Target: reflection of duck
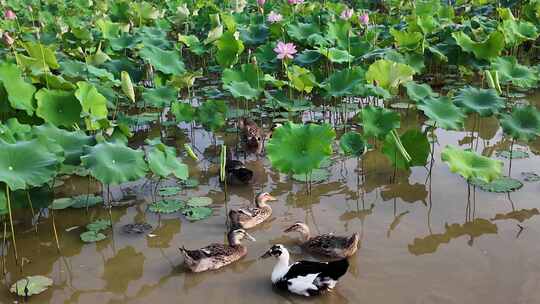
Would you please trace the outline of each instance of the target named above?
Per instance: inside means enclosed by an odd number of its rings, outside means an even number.
[[[184,256],[184,262],[192,272],[200,272],[218,269],[236,261],[243,257],[247,254],[247,248],[240,243],[245,237],[253,241],[256,240],[248,234],[244,229],[237,229],[235,230],[231,230],[228,235],[228,239],[229,245],[219,244],[215,243],[196,250],[188,250],[183,247],[180,250]]]
[[[350,264],[345,258],[337,261],[327,262],[299,261],[289,266],[289,251],[282,245],[278,244],[272,246],[261,258],[266,258],[272,256],[276,257],[278,261],[273,269],[271,277],[272,283],[277,287],[302,296],[314,296],[333,289],[337,283],[338,279],[346,273]]]
[[[359,237],[358,233],[353,233],[351,237],[342,236],[338,236],[331,234],[324,234],[312,237],[311,238],[309,228],[305,223],[297,222],[285,230],[286,233],[295,231],[301,233],[303,240],[302,247],[310,252],[330,257],[341,258],[351,256],[358,250]]]
[[[253,171],[245,167],[245,164],[241,161],[232,159],[232,153],[229,149],[227,152],[227,159],[225,168],[226,174],[227,183],[234,185],[242,185],[249,184],[253,178]]]
[[[270,206],[266,204],[269,201],[275,201],[276,199],[267,192],[263,192],[256,196],[256,206],[254,207],[244,208],[236,210],[232,210],[228,213],[234,228],[236,224],[237,226],[246,229],[252,228],[258,225],[268,219],[272,215],[272,210]]]
[[[259,155],[262,151],[263,143],[263,132],[256,123],[252,120],[244,117],[240,119],[238,126],[241,132],[243,142],[244,142],[248,151],[253,152],[257,152]]]

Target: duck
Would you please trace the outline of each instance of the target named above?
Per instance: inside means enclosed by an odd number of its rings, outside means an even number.
[[[297,222],[283,231],[286,233],[293,232],[299,232],[302,237],[302,243],[299,245],[308,252],[333,258],[343,258],[351,256],[355,254],[358,248],[359,240],[359,233],[354,233],[350,236],[337,236],[332,233],[319,235],[311,237],[309,228],[304,222]]]
[[[329,262],[303,261],[298,261],[289,266],[289,260],[290,256],[288,251],[282,244],[275,244],[260,258],[276,257],[277,261],[272,271],[271,278],[273,285],[280,289],[299,295],[308,297],[319,295],[332,290],[336,285],[339,279],[347,272],[349,265],[347,258]]]
[[[229,213],[229,218],[233,224],[244,229],[249,229],[254,227],[260,224],[265,221],[270,217],[272,213],[272,208],[266,202],[272,201],[276,201],[276,198],[271,195],[267,192],[262,192],[256,196],[255,207],[242,208],[237,210],[231,210]]]
[[[263,132],[259,126],[252,120],[248,118],[244,117],[239,120],[238,126],[241,132],[243,142],[244,142],[247,151],[251,152],[255,152],[258,154],[262,154],[263,144],[263,138],[264,140]]]
[[[227,159],[225,167],[225,171],[226,175],[227,183],[233,185],[245,185],[249,184],[252,180],[254,175],[252,170],[248,169],[242,161],[232,159],[232,153],[228,151],[227,155]]]
[[[189,250],[184,247],[179,248],[184,257],[184,263],[191,271],[196,273],[218,269],[237,261],[242,258],[247,254],[247,248],[241,244],[241,241],[246,238],[252,241],[256,240],[243,229],[232,229],[228,234],[228,245],[224,244],[214,243],[199,249],[193,250]]]

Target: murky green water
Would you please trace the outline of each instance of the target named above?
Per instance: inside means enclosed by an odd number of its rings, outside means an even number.
[[[476,120],[481,131],[472,133],[475,119],[469,118],[466,132],[435,131],[440,144],[436,145],[431,177],[423,166],[394,175],[394,169],[379,151],[368,152],[361,160],[336,158],[331,168],[331,180],[313,186],[311,195],[307,195],[305,186],[271,170],[268,160],[250,156],[246,164],[255,171],[256,180],[252,187],[230,188],[226,199],[217,177],[218,167],[207,159],[197,164],[190,160],[191,174],[202,182],[199,188],[182,191],[181,197],[208,195],[214,199],[214,217],[192,224],[178,214],[161,216],[146,211],[146,204],[113,208],[114,230],[107,239],[96,244],[83,244],[79,238],[85,224],[95,219],[108,217],[107,209],[93,208],[87,213],[83,210],[62,210],[55,213],[62,251],[57,253],[50,217],[46,215],[40,221],[38,234],[33,231],[28,214],[19,217],[22,221],[17,224],[19,253],[27,262],[22,273],[15,267],[11,251],[7,259],[9,272],[3,282],[10,282],[25,275],[42,274],[54,279],[54,284],[47,292],[30,298],[29,303],[193,303],[296,303],[308,300],[274,291],[269,278],[274,261],[256,259],[273,243],[282,243],[290,248],[295,259],[310,257],[301,253],[292,236],[284,236],[282,232],[288,225],[299,220],[307,222],[314,232],[361,233],[361,248],[351,260],[350,270],[332,294],[308,301],[315,303],[400,303],[519,304],[540,303],[540,219],[538,215],[540,184],[525,182],[522,189],[509,195],[483,192],[472,187],[469,194],[467,185],[458,175],[450,173],[446,165],[440,161],[440,152],[447,143],[471,147],[493,157],[496,150],[509,149],[510,141],[503,139],[497,120],[492,118]],[[178,247],[198,248],[212,242],[225,240],[225,209],[248,205],[258,191],[268,191],[279,199],[272,205],[274,212],[271,220],[252,231],[258,242],[248,244],[248,256],[236,264],[218,271],[194,274],[184,269]],[[178,148],[192,136],[195,140],[195,146],[209,158],[213,155],[210,134],[197,129],[192,133],[178,130],[169,134]],[[522,180],[521,171],[540,170],[540,144],[538,140],[526,148],[532,157],[513,161],[512,177]],[[145,221],[154,226],[153,236],[124,234],[120,229],[124,224]],[[88,191],[87,179],[74,178],[66,181],[60,192],[67,195]],[[419,125],[419,116],[413,111],[402,111],[402,126],[409,128]],[[18,299],[10,295],[7,286],[1,290],[0,303],[10,303]],[[137,135],[139,139],[160,135],[160,128],[154,127]],[[122,186],[140,191],[142,183]],[[113,189],[115,199],[121,196],[121,189]],[[141,193],[150,193],[148,183]],[[140,199],[152,200],[148,195]]]

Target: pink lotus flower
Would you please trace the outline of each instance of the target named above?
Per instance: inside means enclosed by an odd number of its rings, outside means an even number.
[[[6,10],[5,10],[4,14],[4,18],[7,20],[12,20],[16,19],[16,15],[12,10],[8,9]]]
[[[264,6],[264,5],[266,1],[267,0],[257,0],[258,5],[260,6]]]
[[[267,18],[268,22],[272,23],[276,23],[282,21],[283,18],[281,14],[277,13],[276,13],[273,11],[271,11],[268,16]]]
[[[305,1],[303,0],[288,0],[288,3],[292,5],[297,4],[301,4]]]
[[[354,10],[352,9],[347,9],[343,10],[340,16],[341,19],[345,20],[349,20],[352,16],[354,14]]]
[[[284,43],[280,41],[279,41],[276,47],[274,50],[277,54],[277,58],[280,59],[293,59],[293,55],[297,52],[296,47],[293,43]]]
[[[369,15],[366,13],[363,14],[358,17],[359,18],[359,22],[364,25],[367,25],[369,22]]]
[[[5,32],[2,37],[5,44],[9,46],[10,46],[14,43],[14,39],[6,32]]]

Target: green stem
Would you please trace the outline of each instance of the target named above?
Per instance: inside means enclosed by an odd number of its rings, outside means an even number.
[[[391,133],[395,141],[397,147],[400,152],[407,162],[409,162],[413,159],[411,157],[406,150],[401,141],[395,129],[391,131]]]
[[[9,186],[6,183],[6,194],[8,210],[11,231],[15,257],[16,264],[18,265],[18,252],[16,242],[15,233],[13,224],[13,220],[11,207],[10,192]]]

